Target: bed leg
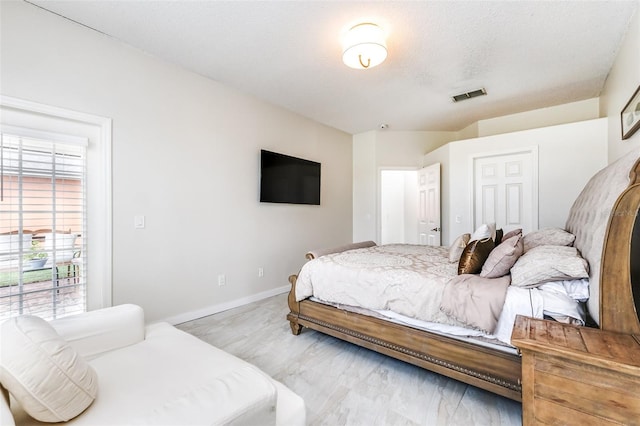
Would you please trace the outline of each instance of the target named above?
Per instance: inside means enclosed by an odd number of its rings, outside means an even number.
[[[290,321],[290,325],[291,329],[293,335],[297,335],[296,336],[300,334],[303,327],[303,326],[294,321]]]

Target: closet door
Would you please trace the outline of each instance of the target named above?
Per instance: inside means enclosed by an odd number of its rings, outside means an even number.
[[[531,151],[518,152],[475,157],[473,161],[474,173],[474,228],[484,223],[496,223],[496,228],[503,228],[504,232],[522,227],[524,234],[538,228],[537,164],[536,155]]]

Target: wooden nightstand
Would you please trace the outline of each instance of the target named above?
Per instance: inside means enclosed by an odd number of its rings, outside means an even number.
[[[573,326],[557,322],[517,316],[511,342],[522,353],[522,396],[524,425],[547,424],[577,424],[582,425],[599,424],[640,424],[640,336],[607,332],[599,329]]]

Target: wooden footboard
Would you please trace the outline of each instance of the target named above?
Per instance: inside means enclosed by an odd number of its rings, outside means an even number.
[[[296,302],[295,296],[296,274],[289,277],[292,286],[288,300],[291,312],[287,315],[293,334],[298,335],[304,326],[392,357],[458,380],[517,401],[521,401],[521,363],[520,356],[473,344],[441,335],[420,330],[372,317],[342,310],[326,305],[308,300]]]

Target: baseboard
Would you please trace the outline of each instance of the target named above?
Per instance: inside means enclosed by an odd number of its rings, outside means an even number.
[[[214,305],[201,309],[166,318],[163,320],[171,324],[175,325],[200,318],[218,313],[271,297],[280,294],[288,292],[292,286],[286,285],[258,293],[253,295]]]

